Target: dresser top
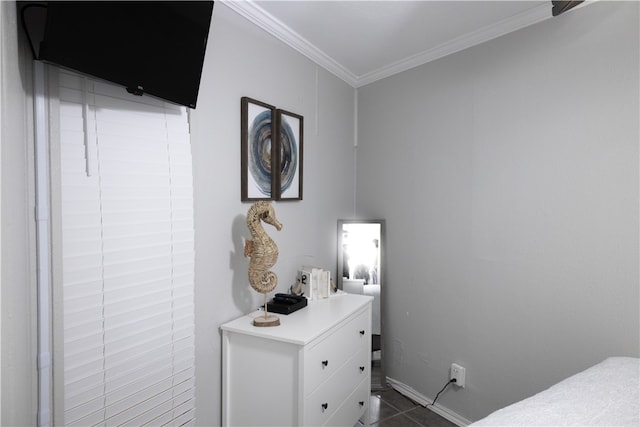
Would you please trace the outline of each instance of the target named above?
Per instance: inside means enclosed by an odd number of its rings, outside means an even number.
[[[259,327],[253,326],[253,319],[265,315],[261,309],[224,324],[220,327],[222,331],[238,333],[271,339],[301,345],[306,345],[311,341],[342,322],[347,318],[372,303],[374,297],[344,293],[338,293],[326,299],[308,301],[308,306],[288,315],[276,314],[280,320],[280,325],[272,327]]]

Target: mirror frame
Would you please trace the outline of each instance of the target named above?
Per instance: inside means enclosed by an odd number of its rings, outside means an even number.
[[[361,220],[357,219],[339,219],[337,225],[337,256],[336,285],[337,289],[343,290],[343,279],[342,275],[343,269],[343,224],[380,224],[380,241],[379,245],[380,255],[380,270],[379,280],[381,284],[380,291],[380,353],[381,369],[380,374],[381,376],[379,385],[372,382],[372,389],[386,389],[385,352],[385,335],[384,308],[386,304],[386,290],[387,286],[386,279],[386,224],[384,219]]]

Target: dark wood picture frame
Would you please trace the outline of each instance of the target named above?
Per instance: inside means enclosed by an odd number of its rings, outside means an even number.
[[[276,107],[248,97],[241,97],[241,201],[276,200],[276,182],[279,174],[273,173],[278,170],[277,154],[276,121]]]
[[[287,201],[299,200],[303,200],[303,140],[304,120],[303,116],[277,108],[276,113],[276,128],[275,133],[278,137],[275,146],[275,164],[278,165],[274,183],[275,195],[275,200]]]

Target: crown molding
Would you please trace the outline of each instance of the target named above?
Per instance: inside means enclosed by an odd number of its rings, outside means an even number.
[[[552,2],[545,2],[531,9],[475,31],[463,35],[440,45],[368,73],[358,76],[350,71],[264,10],[254,0],[223,0],[224,4],[245,18],[327,70],[353,87],[357,88],[463,50],[509,33],[543,21],[552,17]]]
[[[237,13],[305,56],[311,60],[335,75],[353,87],[357,87],[358,80],[357,76],[288,27],[279,20],[264,10],[255,2],[251,0],[223,0],[224,4]]]
[[[359,76],[357,80],[357,87],[363,86],[393,75],[427,63],[474,46],[540,22],[552,17],[551,11],[552,7],[551,2],[546,2],[541,5],[475,31],[468,33],[432,48],[383,67],[372,72]]]

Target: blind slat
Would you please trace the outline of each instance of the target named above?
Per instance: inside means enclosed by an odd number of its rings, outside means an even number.
[[[62,188],[63,338],[64,365],[64,405],[64,420],[67,425],[110,425],[155,423],[159,420],[168,425],[189,423],[194,419],[194,305],[193,301],[194,251],[193,192],[188,117],[185,109],[150,98],[129,96],[120,88],[104,82],[85,78],[68,71],[59,71]],[[92,176],[86,175],[85,119],[93,167]],[[88,117],[83,117],[83,100],[88,103]]]
[[[136,353],[127,357],[122,357],[121,353],[116,356],[110,357],[108,365],[105,368],[104,374],[107,381],[113,381],[116,386],[121,375],[125,375],[131,372],[135,372],[139,370],[144,370],[147,365],[155,363],[156,360],[161,359],[163,360],[171,354],[173,343],[169,341],[155,346],[149,346],[144,350],[139,349]]]
[[[173,405],[172,398],[172,393],[171,389],[152,397],[138,406],[135,414],[130,413],[126,415],[132,416],[132,418],[122,423],[123,426],[140,426],[150,421],[155,418],[160,414],[172,409]]]

